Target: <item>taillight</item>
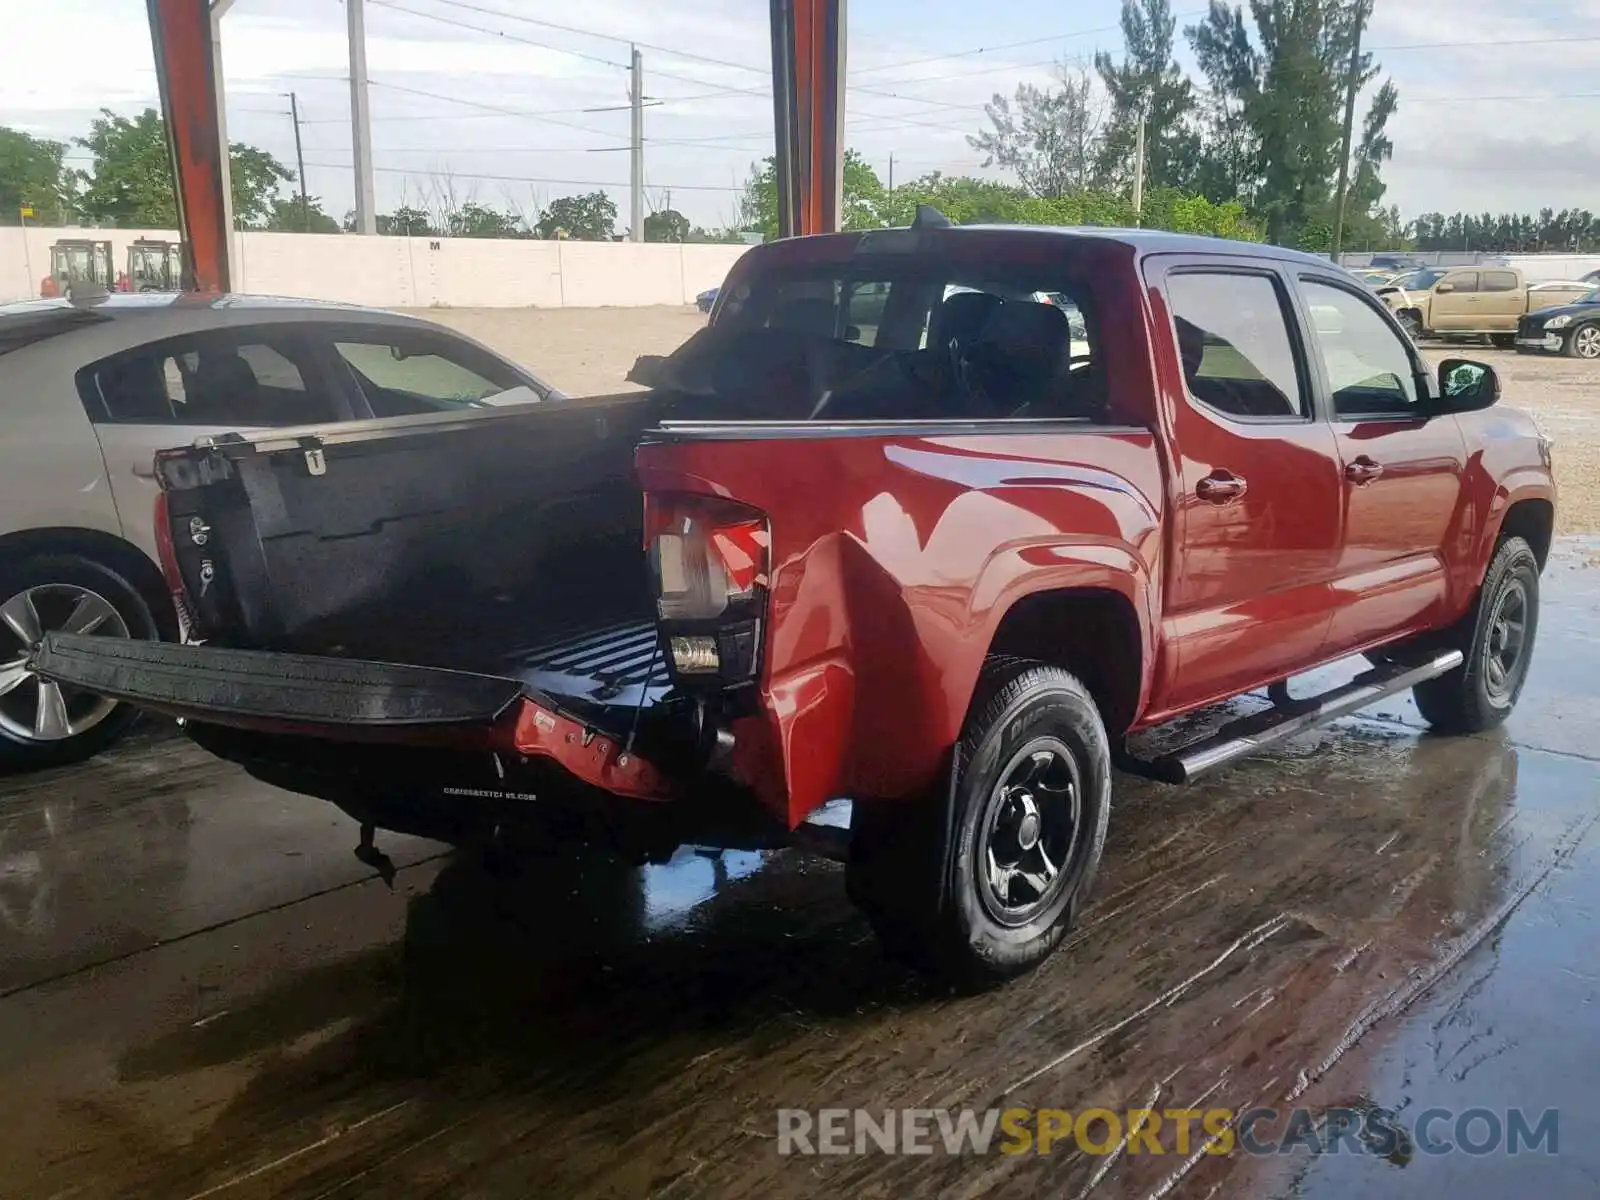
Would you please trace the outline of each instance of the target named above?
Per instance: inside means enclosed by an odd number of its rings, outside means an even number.
[[[726,682],[747,681],[756,671],[761,625],[770,573],[770,532],[765,515],[747,506],[713,497],[651,494],[646,497],[645,526],[646,548],[655,578],[657,612],[665,638],[669,661],[676,675],[714,678]]]
[[[154,518],[154,533],[160,566],[169,589],[173,596],[181,599],[185,590],[184,584],[175,549],[171,522],[169,497],[165,491],[157,493]]]

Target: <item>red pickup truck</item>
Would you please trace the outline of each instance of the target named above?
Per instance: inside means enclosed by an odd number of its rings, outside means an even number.
[[[1148,232],[954,227],[927,212],[911,228],[788,240],[750,250],[729,277],[707,327],[670,357],[640,360],[631,377],[649,388],[616,396],[210,440],[161,454],[159,527],[168,579],[191,629],[188,645],[51,634],[32,660],[44,677],[183,718],[192,738],[264,779],[332,800],[372,826],[472,842],[517,816],[646,861],[686,845],[823,847],[845,860],[847,889],[892,946],[952,977],[981,983],[1027,970],[1058,944],[1091,885],[1110,817],[1113,765],[1177,782],[1408,687],[1431,724],[1453,732],[1496,726],[1515,705],[1528,670],[1554,516],[1551,447],[1530,418],[1502,407],[1492,367],[1454,359],[1433,374],[1384,306],[1344,271],[1296,251]],[[1126,736],[1258,688],[1274,702],[1188,747],[1141,760]],[[1367,659],[1354,681],[1309,700],[1288,695],[1288,677],[1357,654]],[[847,839],[807,820],[833,798],[853,800]]]

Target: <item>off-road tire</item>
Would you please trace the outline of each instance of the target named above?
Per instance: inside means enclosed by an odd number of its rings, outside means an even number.
[[[1537,634],[1539,589],[1539,563],[1533,550],[1522,537],[1504,536],[1498,543],[1473,606],[1464,617],[1435,643],[1438,649],[1460,649],[1466,659],[1460,668],[1416,686],[1412,693],[1423,718],[1436,730],[1447,733],[1474,733],[1497,727],[1512,713],[1525,683]],[[1524,630],[1519,654],[1503,688],[1493,685],[1489,659],[1495,648],[1495,623],[1502,618],[1512,593],[1521,590]]]
[[[857,804],[852,822],[852,857],[847,869],[847,886],[889,952],[963,989],[981,988],[1027,972],[1044,960],[1066,935],[1091,885],[1102,855],[1110,809],[1110,745],[1099,710],[1082,682],[1064,670],[1029,660],[995,657],[984,667],[956,753],[952,796],[932,795],[908,801]],[[980,856],[986,825],[995,819],[1019,764],[1043,752],[1048,745],[1071,777],[1077,815],[1050,888],[1041,892],[1036,911],[1012,924],[995,919],[980,874],[990,869]],[[943,822],[953,816],[947,840]]]

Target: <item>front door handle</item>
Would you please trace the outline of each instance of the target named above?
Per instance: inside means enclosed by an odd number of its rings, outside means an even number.
[[[1247,490],[1246,480],[1220,468],[1199,481],[1196,486],[1196,494],[1201,500],[1218,505],[1229,503],[1244,496]]]
[[[1381,464],[1364,455],[1358,457],[1348,464],[1345,469],[1345,475],[1347,479],[1358,486],[1368,484],[1380,476],[1384,469]]]

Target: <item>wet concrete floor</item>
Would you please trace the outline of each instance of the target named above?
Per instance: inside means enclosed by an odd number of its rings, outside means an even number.
[[[509,880],[426,841],[388,837],[383,846],[401,867],[392,892],[351,856],[355,827],[329,806],[260,785],[173,736],[152,732],[77,770],[0,781],[0,1195],[102,1197],[1150,1196],[1592,1196],[1600,1192],[1600,832],[1600,543],[1565,542],[1546,573],[1538,658],[1519,712],[1495,735],[1452,740],[1424,735],[1410,700],[1393,702],[1182,791],[1119,777],[1106,863],[1071,943],[1036,974],[981,998],[941,996],[883,959],[832,865],[792,854],[693,855],[641,872],[592,861],[540,860]],[[1431,1141],[1400,1135],[1378,1153],[1214,1155],[1191,1152],[1088,1154],[1064,1139],[1048,1154],[782,1156],[776,1138],[779,1108],[1251,1108],[1375,1111],[1401,1130],[1436,1108]],[[1475,1108],[1557,1114],[1555,1153],[1429,1153],[1457,1137],[1456,1114]],[[1491,1130],[1482,1117],[1464,1140],[1481,1145]]]

